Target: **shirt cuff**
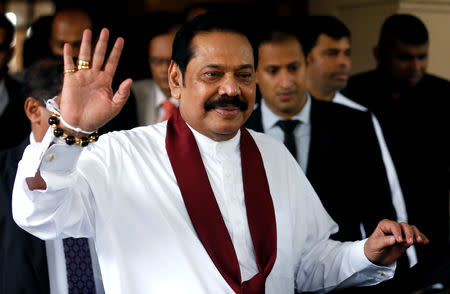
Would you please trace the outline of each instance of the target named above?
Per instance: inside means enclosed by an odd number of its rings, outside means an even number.
[[[354,250],[352,250],[352,254],[350,256],[350,263],[355,271],[359,272],[361,275],[365,275],[369,276],[377,282],[380,282],[392,278],[394,275],[396,267],[396,261],[387,266],[379,266],[371,262],[366,256],[364,252],[364,245],[367,239],[362,240],[354,242],[352,245],[354,246]]]
[[[75,170],[78,159],[83,149],[83,147],[76,145],[68,145],[61,139],[53,135],[53,131],[51,127],[50,127],[45,135],[41,144],[41,148],[39,160],[40,160],[40,164],[39,169],[44,179],[45,179],[44,174],[47,173],[54,173],[63,175],[72,173]]]

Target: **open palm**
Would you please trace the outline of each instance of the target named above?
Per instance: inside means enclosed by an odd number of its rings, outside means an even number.
[[[65,121],[71,125],[87,131],[94,131],[105,124],[119,113],[129,96],[132,80],[128,79],[122,82],[115,94],[111,86],[124,44],[124,40],[120,38],[117,39],[106,62],[105,58],[109,34],[108,29],[102,29],[91,60],[91,49],[92,33],[89,29],[84,31],[78,60],[87,61],[92,65],[89,69],[80,69],[74,73],[65,73],[60,104],[60,112]],[[64,66],[65,70],[75,69],[72,57],[70,45],[65,44],[64,49]]]

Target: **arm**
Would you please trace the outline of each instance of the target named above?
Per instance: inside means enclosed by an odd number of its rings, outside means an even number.
[[[38,152],[27,149],[19,166],[13,194],[13,212],[16,222],[25,229],[43,239],[47,239],[70,236],[79,237],[83,236],[88,237],[94,235],[94,221],[95,203],[88,180],[84,178],[82,174],[77,167],[82,148],[74,145],[69,146],[64,143],[59,143],[52,134],[50,129],[41,144],[42,149]],[[92,67],[65,74],[62,92],[60,99],[60,112],[65,121],[71,125],[89,131],[96,130],[114,117],[124,105],[128,97],[131,83],[130,79],[123,82],[116,93],[112,92],[111,85],[123,46],[123,39],[118,38],[106,62],[103,67],[109,32],[104,28],[99,37],[92,60]],[[79,56],[79,60],[89,61],[91,54],[91,32],[87,29],[84,33]],[[74,68],[70,45],[66,44],[64,48],[64,65],[66,70]],[[97,185],[105,185],[107,175],[105,170],[96,166],[99,162],[92,161],[93,167],[99,169],[99,179],[95,179]],[[63,129],[66,134],[78,135],[60,124],[57,126]]]
[[[336,225],[326,212],[316,194],[303,174],[299,172],[292,173],[294,182],[296,186],[293,201],[294,213],[296,220],[296,230],[294,238],[295,257],[298,262],[296,273],[296,288],[301,291],[329,291],[333,289],[351,286],[367,286],[376,284],[392,277],[395,266],[394,261],[412,244],[410,238],[417,242],[428,243],[427,238],[415,228],[407,225],[385,220],[380,223],[375,232],[369,239],[355,242],[338,242],[329,239],[330,234],[334,233],[337,229]],[[303,189],[304,193],[297,193]],[[305,186],[306,190],[300,187]]]

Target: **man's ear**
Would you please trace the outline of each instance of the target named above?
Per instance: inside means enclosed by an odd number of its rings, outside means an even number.
[[[26,100],[24,105],[24,109],[27,116],[31,123],[39,123],[40,121],[41,113],[40,104],[38,100],[30,96]]]
[[[174,61],[171,61],[168,72],[169,85],[171,92],[171,96],[175,98],[176,99],[180,99],[181,97],[181,89],[183,86],[183,77],[181,71],[178,66]]]

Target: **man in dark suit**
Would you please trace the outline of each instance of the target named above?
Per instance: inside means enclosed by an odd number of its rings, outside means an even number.
[[[26,232],[17,226],[13,219],[11,208],[12,193],[17,167],[25,148],[39,148],[39,142],[41,142],[49,127],[48,119],[51,113],[45,106],[45,101],[60,93],[62,85],[62,60],[53,58],[45,58],[32,64],[25,74],[23,95],[26,99],[24,104],[25,112],[31,125],[32,133],[18,146],[0,152],[0,276],[0,293],[49,294],[75,293],[70,289],[70,283],[67,278],[72,279],[64,269],[69,265],[68,261],[64,256],[67,249],[62,240],[43,241]],[[101,278],[94,264],[86,267],[86,271],[94,271],[95,284],[93,289],[82,293],[103,293]]]
[[[340,105],[316,100],[305,91],[305,59],[298,37],[283,26],[279,29],[268,30],[261,38],[257,71],[257,82],[263,98],[260,104],[246,123],[247,127],[261,132],[265,132],[284,142],[301,166],[331,216],[339,225],[339,232],[332,237],[340,241],[358,240],[365,236],[365,231],[370,231],[381,218],[396,218],[392,203],[388,183],[376,136],[369,113],[359,111]]]
[[[395,14],[386,19],[382,27],[379,41],[374,51],[377,62],[377,69],[350,77],[347,87],[343,92],[348,97],[370,109],[378,118],[397,170],[404,196],[410,222],[415,224],[430,237],[431,244],[428,248],[417,246],[418,260],[424,260],[449,244],[449,213],[450,125],[449,105],[450,97],[450,81],[426,73],[429,42],[427,30],[423,22],[413,15],[403,14]]]
[[[21,87],[20,83],[8,75],[8,65],[13,53],[13,48],[11,45],[13,40],[14,28],[11,22],[6,18],[4,14],[0,14],[0,126],[2,126],[2,131],[4,139],[0,140],[0,151],[17,145],[26,138],[30,131],[29,123],[26,117],[23,107],[23,102],[20,95],[21,91]]]

